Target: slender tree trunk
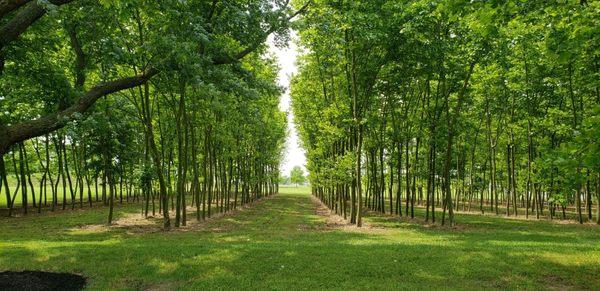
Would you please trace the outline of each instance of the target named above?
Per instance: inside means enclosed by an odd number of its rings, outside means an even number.
[[[68,155],[66,150],[66,146],[64,138],[61,141],[61,145],[63,153],[65,172],[69,186],[69,190],[71,197],[72,210],[73,209],[75,209],[76,197],[73,189],[71,175],[70,176],[70,171],[68,165],[68,158],[67,160]]]
[[[401,142],[397,142],[397,181],[398,181],[396,201],[396,211],[399,216],[402,217],[402,184],[402,157],[403,147]]]
[[[405,169],[406,187],[405,185],[406,191],[406,195],[405,212],[408,217],[409,209],[409,203],[411,199],[411,185],[410,180],[411,182],[410,173],[409,151],[410,145],[410,138],[406,138],[405,155]]]
[[[3,154],[1,155],[0,156],[0,188],[3,186],[6,198],[7,207],[9,210],[9,217],[12,212],[12,207],[10,191],[7,178],[7,173],[4,158],[4,154]]]
[[[596,223],[600,225],[600,171],[596,177]]]
[[[592,197],[590,185],[590,171],[591,170],[587,169],[586,178],[586,207],[588,216],[588,220],[591,221],[592,219]]]
[[[581,199],[581,190],[582,186],[581,183],[577,183],[576,196],[576,204],[577,210],[578,220],[580,224],[583,224],[582,206]],[[577,170],[577,176],[580,176],[581,174],[581,170],[579,167]]]
[[[36,208],[36,198],[35,189],[32,182],[31,173],[28,159],[27,150],[25,146],[25,144],[23,141],[23,152],[25,167],[26,174],[28,183],[30,187],[32,202],[32,206]]]
[[[414,169],[412,177],[413,177],[412,183],[411,204],[410,210],[411,214],[411,218],[414,218],[414,207],[416,196],[416,182],[418,170],[419,157],[420,137],[416,137],[415,152],[415,158],[413,164]]]
[[[154,131],[151,118],[149,106],[150,101],[149,94],[149,86],[147,82],[144,85],[144,98],[145,102],[144,111],[144,120],[146,132],[148,139],[156,173],[158,177],[159,181],[160,196],[162,200],[163,210],[163,225],[164,229],[170,229],[170,221],[168,209],[168,201],[167,190],[162,168],[161,158],[154,139]]]
[[[358,227],[362,227],[362,186],[361,163],[362,141],[362,127],[363,126],[359,125],[358,134],[358,139],[356,149],[356,166],[357,188],[357,220],[356,222]]]
[[[24,147],[23,143],[19,143],[19,171],[21,187],[22,205],[22,212],[25,216],[28,212],[28,195],[25,170],[24,151]]]
[[[114,208],[114,198],[115,194],[114,187],[113,188],[114,184],[112,173],[112,169],[107,172],[107,178],[109,185],[109,198],[108,196],[109,202],[109,210],[108,221],[108,225],[112,224]]]

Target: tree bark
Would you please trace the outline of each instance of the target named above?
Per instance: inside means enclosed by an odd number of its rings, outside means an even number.
[[[4,17],[7,14],[17,9],[31,1],[32,0],[0,0],[0,19]]]
[[[47,12],[46,8],[41,5],[37,1],[9,0],[5,0],[0,3],[0,20],[8,13],[17,9],[22,6],[25,7],[10,20],[6,24],[0,28],[0,50],[15,40],[35,22]],[[50,0],[51,3],[58,6],[66,4],[74,0]]]

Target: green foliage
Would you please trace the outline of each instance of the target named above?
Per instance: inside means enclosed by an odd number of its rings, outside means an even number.
[[[301,167],[299,166],[295,166],[290,172],[290,176],[289,178],[291,183],[298,185],[300,185],[304,184],[306,179],[304,175],[304,173]]]
[[[556,5],[543,2],[419,1],[379,1],[316,1],[308,13],[296,24],[305,53],[301,56],[299,73],[292,82],[291,97],[300,138],[307,151],[307,167],[312,184],[335,192],[339,183],[354,187],[351,154],[362,159],[360,167],[367,192],[389,197],[397,195],[394,187],[410,194],[396,178],[414,180],[418,188],[431,187],[432,183],[451,185],[451,193],[468,192],[469,201],[486,196],[484,203],[497,203],[489,192],[501,192],[499,199],[532,203],[535,187],[550,208],[555,203],[576,207],[583,184],[595,185],[598,181],[598,80],[598,58],[600,1],[569,1]],[[362,148],[358,153],[359,131],[363,135]],[[393,178],[391,168],[401,175]],[[395,184],[389,189],[382,184]],[[586,192],[596,191],[592,186]]]
[[[26,133],[25,146],[31,171],[26,174],[43,183],[61,184],[71,174],[75,182],[69,181],[69,190],[87,189],[100,179],[102,186],[136,186],[146,191],[160,189],[160,197],[183,195],[187,188],[192,193],[221,191],[225,187],[256,196],[275,191],[286,131],[286,114],[277,108],[282,89],[277,86],[277,67],[274,58],[266,53],[266,38],[273,33],[280,44],[286,41],[293,10],[288,1],[253,0],[249,1],[86,1],[36,1],[15,3],[16,12],[0,15],[0,30],[16,22],[22,34],[6,43],[3,35],[0,51],[0,152],[7,161],[8,174],[12,177],[19,173],[19,159],[10,159],[16,150],[12,138]],[[15,21],[21,12],[39,4],[43,13],[32,22]],[[182,183],[176,194],[172,191],[175,181]],[[16,190],[11,182],[9,192]],[[10,141],[8,151],[5,138]],[[89,103],[89,108],[78,105]],[[215,185],[227,180],[226,185]]]

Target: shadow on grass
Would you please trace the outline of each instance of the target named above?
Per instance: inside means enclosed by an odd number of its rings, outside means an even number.
[[[204,229],[187,232],[163,232],[132,236],[119,229],[111,229],[107,232],[74,234],[68,230],[77,224],[94,223],[99,214],[90,213],[84,217],[59,216],[37,221],[38,225],[32,228],[27,220],[12,221],[10,226],[3,224],[0,228],[3,234],[0,240],[0,269],[66,271],[85,274],[91,287],[96,289],[123,288],[143,289],[156,286],[171,289],[397,289],[421,288],[466,289],[499,288],[504,289],[577,288],[599,289],[600,284],[596,277],[600,274],[598,232],[588,233],[582,230],[553,229],[520,221],[487,229],[487,219],[468,221],[469,227],[461,231],[427,228],[409,221],[394,229],[388,217],[368,217],[376,224],[388,230],[381,233],[335,230],[323,231],[324,218],[315,214],[315,205],[304,194],[283,194],[235,215],[209,221]],[[70,219],[81,219],[76,224]],[[222,228],[227,231],[211,231]]]

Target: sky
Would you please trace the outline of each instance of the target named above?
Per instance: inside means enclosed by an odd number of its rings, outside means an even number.
[[[296,36],[292,31],[291,35],[292,39],[288,44],[287,48],[279,48],[274,45],[273,36],[269,37],[268,42],[270,51],[277,57],[280,69],[278,76],[278,84],[284,88],[285,92],[280,98],[280,102],[279,106],[282,111],[288,112],[288,134],[286,140],[284,158],[280,169],[282,174],[289,176],[291,169],[295,166],[300,166],[306,171],[305,167],[306,161],[305,152],[300,146],[298,135],[293,120],[293,113],[291,110],[291,101],[289,93],[290,78],[297,72],[296,59],[298,52],[297,46],[293,40]]]

